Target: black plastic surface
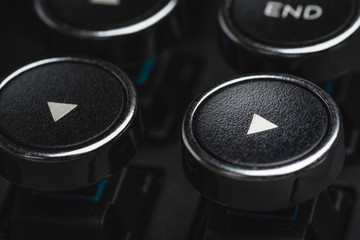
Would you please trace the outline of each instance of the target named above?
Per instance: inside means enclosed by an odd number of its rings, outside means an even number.
[[[11,224],[10,235],[12,240],[21,240],[25,238],[32,238],[43,239],[50,238],[58,240],[66,238],[74,239],[77,238],[85,238],[91,240],[126,239],[130,240],[139,239],[146,225],[149,213],[154,202],[159,185],[160,174],[156,170],[152,170],[132,167],[134,168],[125,168],[119,173],[110,178],[105,180],[98,184],[82,190],[69,192],[55,193],[40,192],[17,188],[13,193],[16,200],[14,204],[14,208],[11,214]]]
[[[347,219],[352,210],[353,198],[351,190],[337,186],[330,188],[330,191],[326,191],[317,197],[306,202],[287,209],[273,212],[254,212],[238,211],[217,206],[206,201],[203,201],[199,209],[199,217],[196,222],[197,226],[190,239],[195,240],[201,239],[206,240],[236,240],[240,239],[253,240],[271,240],[278,239],[301,240],[314,240],[323,239],[334,240],[341,239],[348,224]],[[337,226],[331,228],[328,226]]]
[[[31,69],[12,79],[0,92],[0,132],[13,141],[21,145],[37,149],[64,149],[83,145],[95,139],[111,129],[114,123],[119,120],[128,101],[125,89],[121,82],[111,73],[94,65],[70,62],[49,64]],[[74,104],[78,106],[60,119],[55,121],[52,116],[48,102]]]
[[[193,130],[200,145],[218,160],[237,166],[247,168],[265,169],[293,163],[301,157],[306,155],[314,149],[323,138],[327,131],[329,122],[327,109],[322,100],[313,93],[297,84],[267,79],[259,79],[252,81],[246,81],[233,84],[211,94],[200,106],[195,114]],[[278,127],[252,134],[248,134],[254,114],[266,119],[261,121],[269,121]]]

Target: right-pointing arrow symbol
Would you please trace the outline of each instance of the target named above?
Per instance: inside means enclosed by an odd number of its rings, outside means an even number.
[[[261,132],[270,130],[278,127],[278,126],[260,116],[256,114],[254,114],[249,128],[247,134],[248,135]]]
[[[75,104],[71,104],[52,102],[47,102],[49,108],[54,121],[55,122],[56,122],[65,116],[77,107],[77,105]]]

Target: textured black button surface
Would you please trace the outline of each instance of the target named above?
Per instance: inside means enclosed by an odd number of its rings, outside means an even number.
[[[186,112],[182,127],[183,159],[183,167],[190,182],[206,197],[215,202],[230,208],[251,211],[269,211],[287,208],[310,199],[317,195],[333,182],[340,172],[343,165],[345,156],[342,120],[337,106],[327,93],[317,86],[303,79],[294,76],[281,74],[260,74],[243,76],[223,83],[203,93],[194,100]]]
[[[202,147],[216,158],[223,162],[247,168],[266,168],[280,166],[286,163],[296,162],[300,157],[310,152],[322,140],[328,129],[328,116],[326,108],[320,99],[312,92],[298,85],[282,81],[263,79],[240,82],[224,88],[209,96],[198,108],[194,121],[194,127],[195,136]],[[271,129],[248,134],[253,119],[260,121],[260,125],[253,124],[253,128],[261,127],[262,123],[268,121],[275,125]]]
[[[56,18],[60,19],[63,22],[71,26],[89,30],[102,30],[126,26],[136,23],[148,18],[166,5],[170,1],[166,0],[106,0],[60,0],[62,1],[54,0],[47,1],[48,8]]]
[[[42,60],[23,67],[7,77],[0,83],[0,174],[13,183],[30,189],[44,191],[66,191],[84,188],[110,177],[117,172],[132,158],[139,146],[140,141],[143,135],[143,127],[138,108],[138,102],[136,92],[131,82],[124,72],[110,64],[99,60],[69,57]]]
[[[231,0],[228,11],[229,17],[238,31],[253,40],[274,46],[298,46],[327,40],[337,35],[346,29],[355,16],[358,4],[353,0],[336,0],[332,1],[322,0],[304,0],[276,1],[262,0],[258,1],[236,0]]]
[[[0,132],[13,141],[21,145],[33,148],[52,149],[73,147],[82,145],[94,139],[111,128],[114,123],[119,120],[127,103],[127,97],[122,83],[112,74],[97,66],[78,62],[59,62],[37,67],[24,72],[7,83],[0,91]],[[58,120],[53,118],[49,103],[64,104],[73,104],[77,106]],[[59,110],[54,109],[54,115]]]

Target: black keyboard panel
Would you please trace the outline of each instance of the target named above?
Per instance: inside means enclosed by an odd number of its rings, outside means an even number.
[[[359,144],[360,124],[358,72],[354,71],[343,77],[318,84],[334,98],[341,110],[344,121],[346,154],[345,165],[340,175],[328,189],[313,199],[284,210],[265,212],[242,211],[221,206],[203,198],[188,181],[183,171],[181,147],[181,125],[185,110],[194,97],[215,84],[235,78],[246,72],[237,72],[227,63],[220,50],[220,33],[218,21],[218,1],[184,1],[185,10],[181,12],[181,31],[166,48],[140,63],[132,64],[119,63],[110,55],[99,56],[74,52],[69,49],[54,51],[54,40],[48,29],[36,16],[31,0],[3,0],[0,9],[0,52],[2,59],[0,66],[0,76],[6,76],[22,66],[42,59],[68,56],[98,58],[103,58],[124,70],[132,80],[138,91],[145,128],[145,138],[134,158],[119,172],[110,178],[86,189],[56,193],[31,190],[16,186],[1,178],[0,183],[0,238],[5,240],[30,238],[45,239],[72,239],[181,240],[202,239],[207,240],[258,239],[321,240],[325,239],[350,240],[360,239],[360,183]]]

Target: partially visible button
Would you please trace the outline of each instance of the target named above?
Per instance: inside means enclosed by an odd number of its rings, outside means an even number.
[[[159,21],[157,20],[151,20],[154,16],[164,9],[169,8],[168,3],[173,3],[169,6],[175,5],[177,1],[161,0],[150,0],[146,1],[140,0],[81,0],[74,1],[70,0],[64,0],[60,1],[54,0],[48,0],[46,1],[42,1],[39,6],[47,8],[48,14],[58,19],[58,21],[72,27],[89,31],[102,31],[111,30],[115,31],[113,35],[121,34],[121,28],[123,28],[123,34],[131,33],[130,28],[126,33],[126,27],[133,27],[135,31],[139,31],[141,26],[140,25],[137,30],[133,25],[138,23],[150,25],[147,21]],[[37,8],[38,12],[41,9]],[[78,34],[81,35],[80,31]]]
[[[315,82],[323,82],[340,77],[356,68],[359,64],[357,56],[360,50],[358,46],[360,19],[358,0],[346,0],[324,1],[320,0],[306,1],[302,0],[290,1],[262,1],[226,0],[221,6],[219,13],[219,20],[222,31],[222,47],[225,57],[233,67],[242,72],[265,71],[274,71],[294,74]]]
[[[110,176],[128,162],[134,154],[142,134],[142,127],[139,117],[136,93],[130,81],[122,71],[109,64],[94,60],[71,58],[59,58],[43,60],[24,67],[7,77],[0,86],[0,141],[1,165],[0,172],[9,180],[17,184],[33,189],[48,191],[70,190],[88,186]]]
[[[34,4],[36,12],[42,22],[55,32],[53,51],[58,52],[89,54],[107,59],[120,64],[129,64],[138,63],[149,57],[153,57],[170,42],[180,34],[177,15],[179,0],[148,0],[144,1],[140,0],[66,0],[62,1],[52,0],[35,0]]]
[[[250,2],[243,0],[236,0],[232,2],[228,13],[232,19],[236,29],[255,41],[274,46],[285,47],[299,47],[299,46],[319,43],[335,37],[343,32],[354,19],[356,12],[356,2],[352,0],[348,0],[320,1],[316,0],[310,1],[299,0],[286,2],[280,1],[260,1]]]
[[[184,158],[183,164],[187,175],[191,183],[206,197],[214,201],[231,208],[253,211],[268,211],[290,207],[316,196],[328,186],[340,172],[344,161],[344,148],[342,123],[339,111],[331,98],[320,88],[304,80],[290,75],[272,74],[246,76],[221,84],[200,96],[192,103],[185,116],[182,134]]]

